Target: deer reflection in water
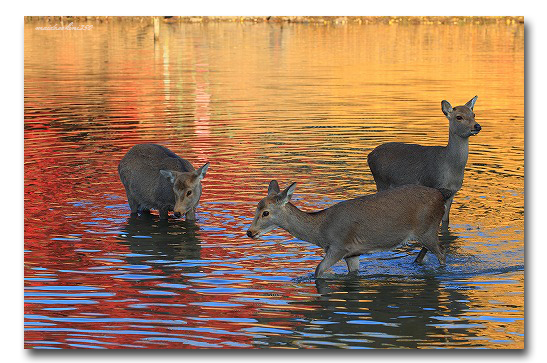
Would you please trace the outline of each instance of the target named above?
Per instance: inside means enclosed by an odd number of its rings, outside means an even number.
[[[197,260],[201,259],[201,250],[199,234],[199,227],[192,221],[183,221],[179,220],[172,222],[168,222],[164,220],[157,220],[156,216],[149,214],[143,214],[140,216],[133,216],[127,219],[127,223],[122,230],[122,243],[126,244],[133,253],[125,258],[132,264],[146,265],[150,265],[163,271],[169,276],[178,271],[180,272],[180,266],[173,266],[184,260]],[[194,266],[189,268],[188,272],[199,272],[199,266]],[[154,260],[166,261],[168,263],[153,263]]]

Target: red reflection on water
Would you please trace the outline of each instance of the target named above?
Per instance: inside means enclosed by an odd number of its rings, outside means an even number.
[[[63,297],[28,297],[25,306],[25,314],[46,315],[53,318],[107,318],[112,319],[181,320],[188,324],[65,322],[55,322],[54,328],[76,329],[70,332],[28,330],[25,334],[25,341],[59,341],[83,334],[93,338],[103,335],[110,336],[105,342],[116,343],[110,347],[175,348],[193,347],[193,345],[175,341],[143,342],[144,334],[111,334],[117,330],[142,330],[153,332],[151,336],[182,338],[216,344],[220,334],[204,331],[196,332],[169,329],[173,327],[202,327],[239,333],[241,328],[257,325],[249,322],[241,323],[218,320],[193,320],[188,318],[264,318],[278,313],[263,311],[269,305],[261,303],[240,303],[235,307],[199,306],[210,301],[232,303],[233,294],[196,293],[185,289],[176,292],[176,296],[146,295],[139,291],[165,290],[157,286],[162,280],[188,282],[177,273],[169,273],[152,264],[143,272],[159,278],[136,280],[120,278],[128,272],[127,263],[111,263],[96,258],[121,259],[132,251],[117,238],[128,214],[124,190],[117,174],[117,164],[133,140],[169,145],[176,153],[198,155],[192,162],[197,165],[211,160],[211,167],[204,183],[201,210],[207,202],[235,201],[239,204],[230,205],[230,213],[235,216],[252,216],[256,204],[266,189],[255,196],[250,193],[238,193],[238,188],[243,189],[247,181],[244,170],[249,167],[247,161],[253,157],[252,151],[241,151],[243,156],[239,158],[227,157],[219,151],[220,146],[237,148],[237,143],[227,138],[212,136],[201,127],[196,127],[195,137],[184,141],[186,152],[182,152],[165,134],[160,137],[143,137],[138,127],[125,128],[123,132],[116,132],[116,124],[105,123],[99,130],[86,123],[79,124],[63,123],[46,112],[41,115],[37,105],[27,103],[26,108],[33,111],[26,115],[25,142],[25,247],[27,251],[25,261],[25,286],[32,292],[32,287],[53,286],[77,286],[96,287],[98,293],[108,292],[116,295],[71,298],[69,294],[81,292],[66,291]],[[203,260],[245,258],[246,249],[201,248],[199,257]],[[224,225],[229,233],[244,237],[244,231],[239,227],[225,225],[222,217],[216,217],[210,212],[208,225]],[[60,300],[65,299],[96,302],[92,304],[33,304],[32,300]],[[220,246],[239,242],[219,235],[205,234],[208,243]],[[228,336],[231,341],[252,347],[252,338],[247,334]],[[263,268],[263,264],[248,260],[242,264],[246,269]],[[199,269],[209,277],[215,270],[214,266],[205,265]],[[75,310],[43,311],[52,307],[75,307]],[[291,292],[278,289],[275,294],[287,297]],[[291,330],[287,323],[278,323],[277,327]],[[145,304],[146,308],[134,308],[131,304]],[[212,288],[198,283],[193,288]],[[126,116],[134,111],[129,103]],[[259,284],[242,288],[260,288]],[[172,334],[185,334],[189,337],[182,337]],[[167,302],[175,306],[161,306]],[[53,280],[32,280],[36,278]]]

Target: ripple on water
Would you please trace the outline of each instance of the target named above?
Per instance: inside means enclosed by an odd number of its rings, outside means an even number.
[[[352,24],[328,27],[293,24],[250,24],[220,23],[208,26],[180,23],[162,23],[161,51],[152,43],[153,26],[113,19],[99,24],[84,38],[70,32],[49,33],[47,48],[33,21],[25,25],[25,347],[38,349],[201,348],[419,348],[426,347],[523,348],[524,342],[524,25],[520,24],[450,25]],[[323,257],[322,249],[299,240],[278,229],[254,241],[245,235],[272,178],[285,188],[291,180],[299,183],[291,202],[307,211],[319,210],[346,199],[374,192],[375,185],[364,158],[378,144],[395,141],[440,145],[446,142],[448,125],[437,104],[446,96],[453,105],[465,102],[476,93],[480,96],[474,111],[484,130],[471,140],[464,185],[453,202],[450,230],[439,235],[447,250],[447,267],[440,267],[435,257],[428,253],[422,265],[412,263],[420,247],[414,243],[396,250],[361,256],[359,275],[348,277],[345,263],[337,263],[324,279],[316,281],[312,273]],[[132,217],[117,171],[118,162],[132,145],[149,141],[165,145],[195,165],[212,162],[205,178],[196,223],[174,218],[160,222],[158,212]],[[468,90],[451,84],[473,84],[473,95]],[[446,52],[445,44],[451,44],[453,52]],[[450,73],[450,85],[442,77]]]

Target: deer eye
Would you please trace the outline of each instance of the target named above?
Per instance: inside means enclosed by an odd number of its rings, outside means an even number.
[[[190,196],[192,193],[192,192],[190,189],[188,192],[187,190],[186,196]]]
[[[263,217],[267,217],[269,215],[269,211],[264,211],[262,214]]]
[[[462,120],[463,118],[463,117],[459,115],[455,118],[458,120]]]

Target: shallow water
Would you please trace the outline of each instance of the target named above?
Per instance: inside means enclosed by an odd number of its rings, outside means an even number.
[[[162,24],[160,40],[154,45],[152,26],[143,22],[96,22],[92,31],[35,31],[39,23],[25,24],[25,348],[402,348],[523,348],[524,338],[524,25],[354,25],[332,26],[297,24]],[[376,190],[365,157],[380,142],[401,141],[435,145],[447,143],[448,123],[441,112],[440,101],[445,99],[460,106],[478,94],[475,112],[483,130],[470,140],[470,152],[463,189],[457,194],[452,208],[450,230],[440,237],[448,246],[447,267],[440,268],[436,259],[428,254],[422,266],[411,263],[420,247],[414,244],[392,251],[362,256],[359,277],[347,277],[345,265],[339,262],[325,280],[315,282],[312,275],[323,251],[278,229],[255,241],[245,236],[257,203],[266,193],[269,180],[277,178],[282,188],[297,180],[294,204],[308,211]],[[147,142],[162,143],[197,166],[210,161],[196,224],[174,219],[162,224],[156,214],[131,219],[124,191],[117,174],[117,163],[132,145]]]

